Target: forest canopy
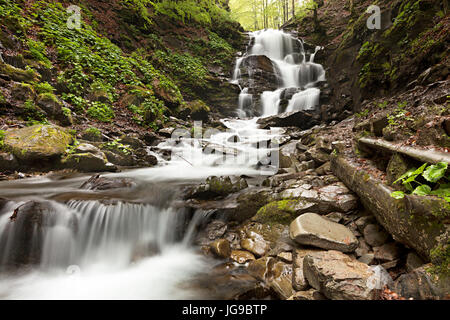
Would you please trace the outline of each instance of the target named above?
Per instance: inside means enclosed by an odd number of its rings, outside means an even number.
[[[279,28],[285,23],[294,18],[298,19],[312,13],[312,10],[318,6],[314,0],[230,0],[230,5],[232,16],[232,18],[240,22],[244,29],[252,31],[269,28]]]

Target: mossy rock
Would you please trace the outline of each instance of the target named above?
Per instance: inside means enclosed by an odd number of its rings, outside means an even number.
[[[61,125],[69,126],[73,124],[73,120],[70,109],[64,107],[62,102],[52,93],[43,93],[37,96],[36,104],[40,107],[40,109],[44,111],[48,117],[59,121]]]
[[[188,102],[183,110],[181,110],[181,113],[185,115],[190,115],[192,120],[196,120],[207,121],[210,111],[211,111],[208,105],[202,101],[200,100],[196,100],[194,101]]]
[[[108,171],[113,172],[118,170],[113,164],[109,163],[104,153],[97,153],[95,154],[87,152],[86,153],[68,154],[62,161],[63,166],[67,168],[74,169],[83,172],[103,172]]]
[[[1,78],[8,78],[14,81],[21,82],[35,82],[39,81],[40,75],[36,72],[33,70],[25,70],[17,68],[14,67],[5,63],[0,63],[0,74]]]
[[[11,93],[11,98],[13,102],[24,102],[28,100],[34,100],[35,95],[35,91],[33,87],[29,84],[23,83],[14,83],[11,87],[10,91]]]
[[[311,207],[311,203],[303,200],[281,200],[271,202],[260,208],[256,214],[252,219],[253,220],[261,223],[274,224],[274,223],[286,225],[290,224],[298,215],[304,212],[304,209],[308,209]]]
[[[5,132],[4,144],[4,148],[12,153],[20,161],[26,162],[44,159],[46,160],[59,157],[64,154],[68,146],[72,143],[73,139],[72,137],[65,129],[55,125],[36,125],[19,129],[13,129]]]

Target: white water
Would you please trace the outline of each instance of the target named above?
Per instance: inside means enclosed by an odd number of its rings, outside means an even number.
[[[286,88],[297,88],[298,92],[289,100],[289,108],[285,111],[313,110],[319,105],[320,89],[311,90],[318,81],[325,81],[325,71],[321,65],[314,63],[315,54],[322,48],[316,47],[315,53],[311,53],[308,61],[307,61],[303,43],[285,32],[278,30],[269,29],[250,33],[250,35],[254,40],[254,44],[249,51],[248,55],[266,55],[277,66],[277,70],[279,70],[282,81],[280,88],[274,91],[266,91],[261,94],[261,98],[262,116],[268,116],[277,114],[280,112],[279,108],[281,95]],[[232,81],[239,84],[240,70],[244,57],[237,59]],[[240,101],[247,101],[246,106],[251,105],[247,87],[241,93]]]
[[[0,299],[191,299],[201,297],[200,293],[186,284],[194,278],[211,269],[212,262],[204,258],[191,244],[196,225],[204,218],[201,212],[196,213],[182,237],[175,236],[187,217],[184,213],[174,209],[170,197],[158,205],[146,204],[146,200],[156,198],[155,189],[164,184],[174,184],[165,189],[160,189],[160,193],[175,192],[177,184],[199,182],[213,175],[263,175],[274,174],[278,168],[276,143],[265,145],[269,140],[275,141],[283,135],[283,130],[275,128],[268,130],[258,129],[257,118],[243,119],[254,100],[247,87],[242,89],[237,109],[241,119],[227,119],[222,121],[227,131],[198,134],[196,129],[192,138],[186,130],[180,134],[183,138],[167,140],[159,145],[158,149],[171,151],[171,161],[159,157],[160,165],[154,168],[146,168],[105,175],[111,177],[129,177],[137,183],[139,187],[112,197],[119,199],[113,204],[103,204],[96,200],[71,200],[65,204],[54,201],[47,202],[53,212],[44,219],[45,229],[33,231],[33,239],[43,238],[39,264],[15,274],[0,271]],[[302,43],[280,31],[268,30],[250,34],[255,41],[248,54],[265,54],[277,65],[281,73],[282,85],[278,90],[263,92],[261,99],[263,115],[274,115],[279,113],[280,98],[285,88],[298,88],[298,92],[292,96],[288,106],[288,111],[313,109],[318,103],[320,92],[313,84],[324,79],[323,67],[314,63],[314,53],[307,63]],[[104,193],[78,190],[79,186],[89,177],[78,177],[62,180],[55,180],[43,177],[12,182],[0,182],[0,191],[2,196],[13,199],[0,212],[0,269],[13,259],[11,255],[20,246],[18,242],[23,232],[19,223],[9,220],[15,208],[29,200],[41,200],[62,194],[79,194],[92,196],[96,199],[101,199]],[[239,83],[240,73],[239,69],[244,57],[237,60],[232,81]],[[136,205],[123,199],[137,200]]]

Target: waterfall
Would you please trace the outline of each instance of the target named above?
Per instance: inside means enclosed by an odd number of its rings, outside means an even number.
[[[289,34],[280,30],[267,29],[250,33],[253,45],[249,49],[245,56],[238,58],[235,67],[233,74],[233,82],[239,84],[241,74],[240,69],[245,58],[254,55],[263,55],[269,58],[276,67],[276,71],[281,81],[280,87],[274,91],[265,91],[260,95],[261,107],[262,111],[261,116],[268,116],[280,113],[279,107],[283,89],[292,88],[296,88],[297,92],[289,99],[287,111],[310,110],[315,110],[319,103],[320,90],[314,87],[318,81],[325,81],[325,72],[322,66],[314,62],[315,55],[322,47],[316,47],[314,52],[310,54],[309,61],[306,58],[306,53],[302,41],[296,39]],[[249,110],[255,100],[253,96],[252,102],[248,98],[248,88],[244,88],[240,96],[239,103],[239,115],[243,115],[245,111]],[[243,99],[247,99],[245,104]]]
[[[16,181],[0,182],[0,194],[11,199],[0,208],[0,298],[19,299],[179,299],[199,298],[199,293],[186,284],[201,273],[212,269],[213,262],[202,256],[192,244],[198,228],[208,217],[201,211],[192,212],[179,207],[175,199],[181,185],[198,183],[210,176],[258,176],[275,174],[279,170],[278,161],[279,152],[277,142],[283,140],[284,130],[280,128],[260,129],[257,117],[247,118],[258,103],[261,116],[275,115],[283,111],[312,110],[318,105],[320,92],[315,83],[325,80],[325,73],[321,65],[313,62],[319,47],[311,54],[305,51],[303,43],[287,33],[277,30],[265,30],[251,33],[247,54],[237,59],[231,81],[241,87],[237,108],[238,119],[222,119],[221,124],[228,130],[189,130],[181,127],[179,134],[158,144],[152,151],[160,154],[159,166],[106,174],[111,178],[130,178],[136,184],[134,188],[107,192],[80,190],[79,186],[90,177],[81,176],[53,180],[49,177],[38,177]],[[249,85],[243,85],[241,69],[247,57],[263,55],[268,57],[276,73],[276,84],[259,92]],[[38,206],[24,214],[22,206]],[[251,69],[248,76],[258,76]],[[56,196],[60,196],[65,200],[55,201]]]

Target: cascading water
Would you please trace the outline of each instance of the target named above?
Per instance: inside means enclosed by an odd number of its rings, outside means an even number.
[[[278,128],[267,130],[259,129],[257,122],[258,118],[244,119],[248,110],[260,100],[263,116],[277,114],[288,89],[291,93],[286,111],[307,110],[315,108],[319,101],[320,90],[314,84],[325,79],[323,67],[314,63],[314,52],[308,62],[302,42],[281,31],[267,30],[252,33],[248,53],[237,60],[232,81],[239,84],[241,77],[240,67],[246,58],[253,55],[266,55],[276,67],[280,81],[279,88],[263,92],[259,98],[247,87],[242,88],[237,108],[240,119],[224,119],[221,124],[229,130],[205,132],[195,129],[192,137],[191,132],[182,130],[177,137],[162,142],[156,149],[160,152],[171,151],[171,160],[158,156],[160,166],[103,175],[112,178],[131,178],[136,185],[132,188],[116,192],[80,190],[80,185],[89,178],[85,176],[62,179],[43,177],[0,183],[0,194],[10,200],[5,205],[0,197],[0,298],[15,299],[184,299],[212,297],[209,293],[201,292],[184,284],[209,271],[214,263],[201,255],[191,243],[197,228],[207,216],[199,210],[193,216],[181,209],[175,209],[175,195],[180,186],[200,182],[209,176],[274,174],[278,171],[276,142],[283,136],[283,130]],[[23,219],[20,211],[34,199],[40,205],[32,210],[31,222]],[[27,256],[19,256],[17,252],[25,252]]]
[[[269,29],[250,33],[251,40],[252,45],[245,56],[238,59],[233,74],[233,83],[240,84],[241,67],[244,60],[250,56],[259,56],[263,55],[269,58],[276,67],[275,71],[279,73],[278,76],[282,81],[278,89],[274,91],[265,91],[261,94],[260,98],[262,110],[261,115],[266,116],[274,115],[280,113],[280,106],[281,96],[286,89],[295,89],[296,93],[289,99],[287,111],[313,110],[319,105],[320,90],[314,87],[319,81],[325,81],[325,71],[321,65],[314,63],[314,58],[320,47],[316,47],[315,52],[310,54],[309,60],[306,59],[306,54],[303,43],[293,37],[289,34],[279,30]],[[253,97],[249,95],[249,88],[244,88],[241,93],[240,100],[250,101]],[[248,102],[245,106],[248,107],[252,104]]]

